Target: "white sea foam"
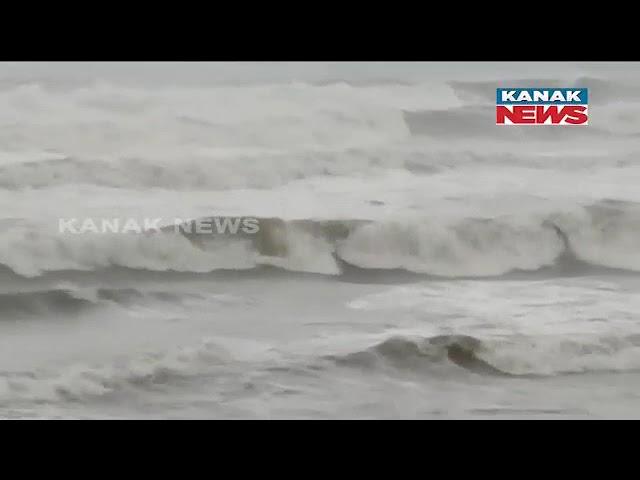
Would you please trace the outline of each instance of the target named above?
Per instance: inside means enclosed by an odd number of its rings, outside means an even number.
[[[3,344],[0,371],[0,416],[143,416],[172,409],[176,416],[267,417],[391,417],[478,416],[507,411],[523,417],[538,411],[610,416],[614,410],[637,415],[638,353],[637,305],[640,229],[640,71],[637,64],[377,64],[82,65],[4,64],[0,78],[0,336]],[[496,86],[580,86],[590,88],[589,128],[498,129],[492,105]],[[103,234],[59,234],[59,218],[158,218],[252,217],[261,221],[259,235]]]

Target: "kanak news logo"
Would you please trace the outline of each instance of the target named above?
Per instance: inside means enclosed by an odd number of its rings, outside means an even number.
[[[498,88],[496,98],[496,125],[502,125],[588,125],[588,88],[583,88]]]

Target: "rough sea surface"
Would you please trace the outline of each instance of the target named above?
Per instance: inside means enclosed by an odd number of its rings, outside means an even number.
[[[0,418],[257,418],[261,419],[522,418],[640,418],[640,64],[452,63],[350,63],[0,64]],[[588,127],[500,127],[495,125],[495,87],[589,87],[590,117]],[[59,219],[258,218],[261,230],[256,235],[155,233],[60,233]]]

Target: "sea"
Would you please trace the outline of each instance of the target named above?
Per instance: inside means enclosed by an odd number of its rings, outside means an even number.
[[[0,62],[0,419],[571,419],[640,418],[640,63],[502,62]],[[589,126],[495,126],[495,96],[497,87],[589,88]],[[160,228],[102,228],[103,223],[148,221]],[[190,229],[201,219],[226,229]],[[248,219],[255,229],[236,228]]]

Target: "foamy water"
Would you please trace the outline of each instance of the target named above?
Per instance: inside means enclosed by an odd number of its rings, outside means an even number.
[[[640,264],[640,161],[640,70],[636,64],[314,64],[89,64],[0,64],[0,358],[0,416],[39,418],[336,418],[637,417],[640,330],[636,326]],[[497,86],[588,86],[591,101],[588,128],[540,128],[496,127],[492,104]],[[166,218],[253,217],[260,221],[259,235],[60,234],[59,218]]]

